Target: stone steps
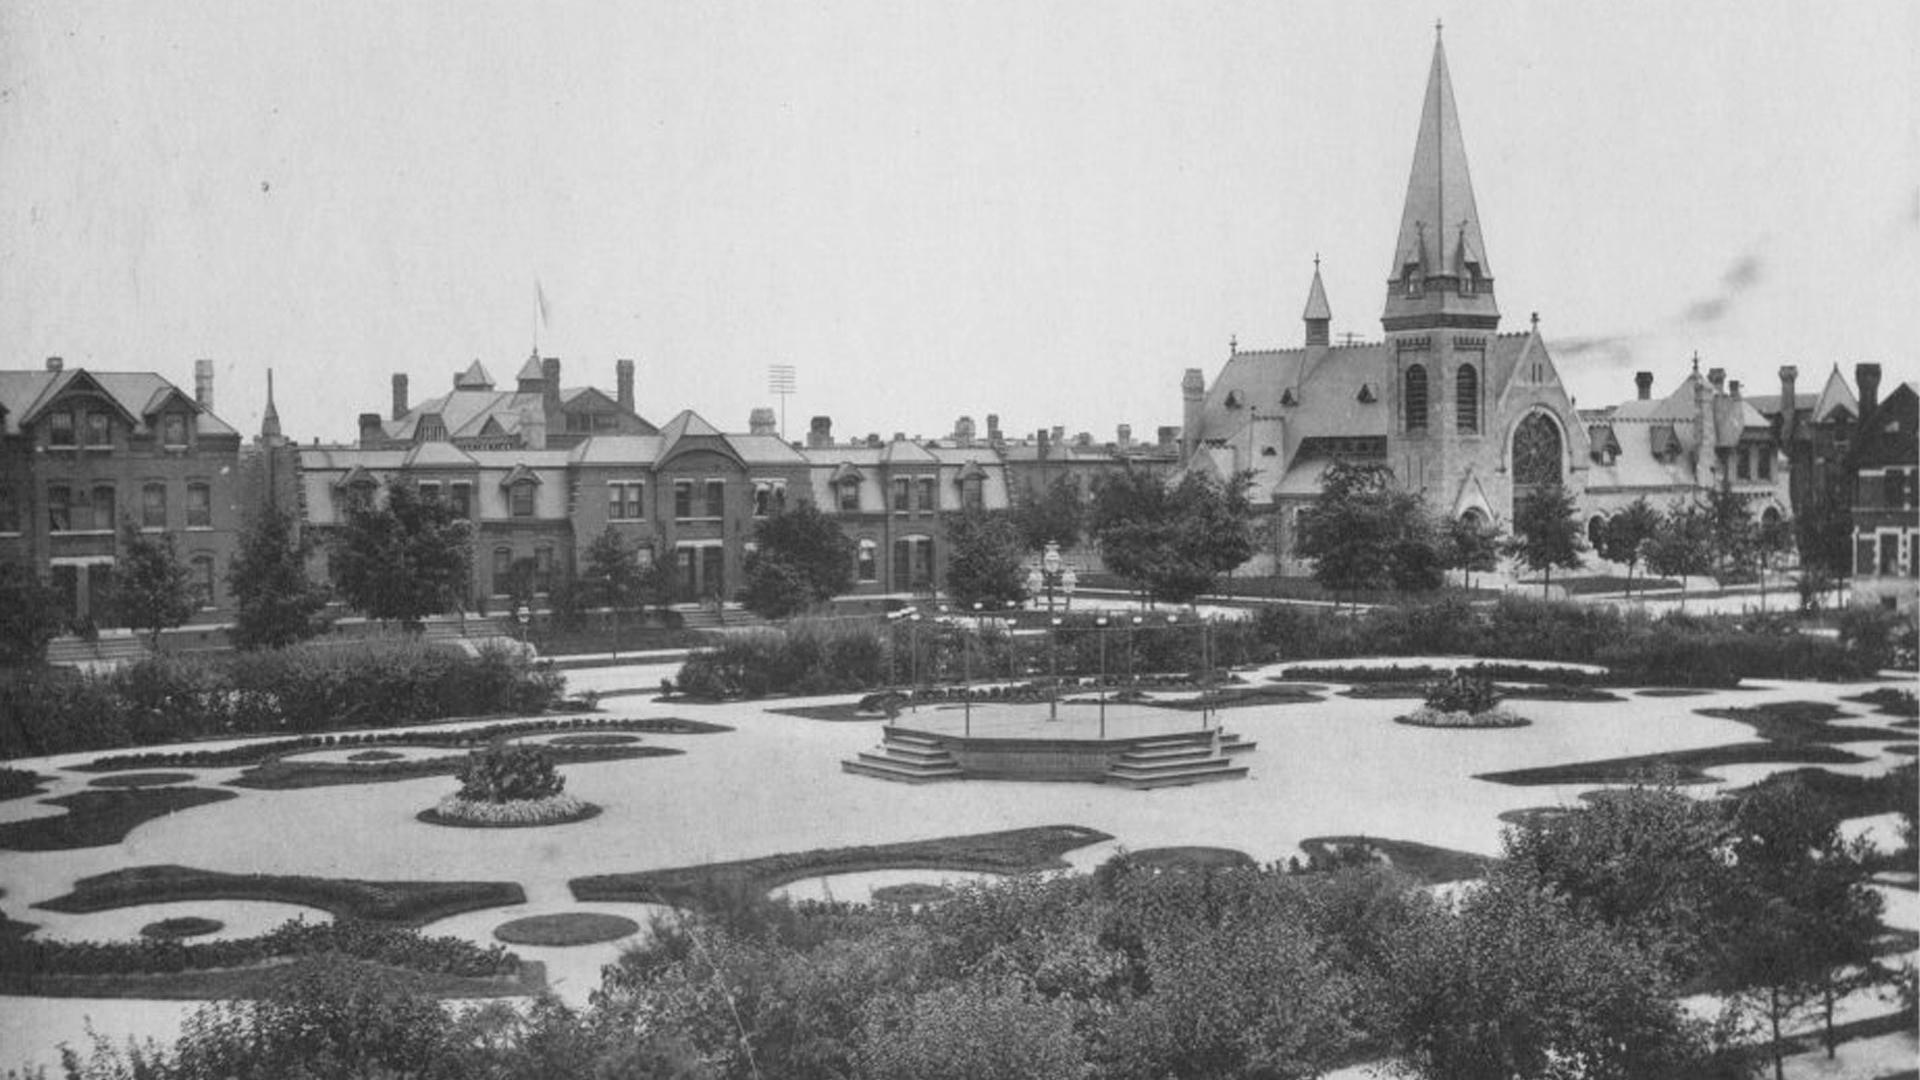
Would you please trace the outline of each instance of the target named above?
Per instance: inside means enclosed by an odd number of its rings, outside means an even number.
[[[881,745],[842,762],[843,771],[897,782],[924,783],[962,778],[963,772],[953,755],[936,739],[914,733],[885,729]]]
[[[1186,785],[1243,778],[1248,774],[1248,768],[1231,760],[1230,756],[1251,751],[1255,746],[1236,735],[1205,731],[1173,735],[1141,741],[1128,748],[1105,773],[1106,782],[1137,790]]]

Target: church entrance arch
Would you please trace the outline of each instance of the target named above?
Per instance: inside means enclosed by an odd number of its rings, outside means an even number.
[[[1522,419],[1516,427],[1512,442],[1511,463],[1513,482],[1513,496],[1516,506],[1529,493],[1543,487],[1562,485],[1565,457],[1560,429],[1550,416],[1541,412],[1534,412]]]

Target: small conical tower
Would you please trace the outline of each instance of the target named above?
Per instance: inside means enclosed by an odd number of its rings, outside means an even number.
[[[1443,44],[1436,25],[1436,39],[1405,202],[1394,253],[1382,321],[1386,331],[1449,328],[1496,330],[1499,317],[1493,294],[1493,280],[1486,253]]]
[[[1326,346],[1330,344],[1330,330],[1331,312],[1321,277],[1318,255],[1314,261],[1314,272],[1309,294],[1303,314],[1306,334],[1304,343],[1308,346]]]
[[[259,440],[262,445],[271,447],[280,445],[285,442],[274,398],[273,385],[273,373],[270,368],[267,372],[267,398],[263,415]]]

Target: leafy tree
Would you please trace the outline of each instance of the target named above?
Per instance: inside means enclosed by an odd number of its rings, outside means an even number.
[[[644,602],[647,582],[636,548],[629,546],[617,529],[609,525],[587,548],[578,581],[582,604],[589,607],[606,607],[617,611],[638,606]]]
[[[1769,572],[1781,569],[1794,549],[1795,533],[1793,523],[1787,518],[1776,516],[1760,520],[1754,529],[1752,550],[1760,587],[1761,608],[1765,610],[1767,593],[1767,576]]]
[[[60,632],[63,622],[61,597],[57,591],[43,581],[24,563],[0,562],[0,665],[33,664],[44,659],[48,643]]]
[[[1606,522],[1599,539],[1598,553],[1603,559],[1627,566],[1627,593],[1630,598],[1635,567],[1646,557],[1647,550],[1660,524],[1660,513],[1642,496],[1614,515]]]
[[[1851,512],[1846,500],[1830,493],[1814,500],[1810,507],[1798,508],[1798,515],[1793,519],[1796,545],[1800,553],[1803,570],[1814,574],[1817,580],[1828,582],[1841,581],[1850,576],[1853,556]]]
[[[1066,473],[1055,478],[1044,488],[1037,492],[1031,487],[1021,488],[1011,515],[1027,551],[1041,551],[1048,542],[1057,543],[1063,551],[1078,545],[1088,513],[1087,499],[1078,478]]]
[[[1573,495],[1562,486],[1556,484],[1532,488],[1516,503],[1513,534],[1503,545],[1506,554],[1513,556],[1528,569],[1543,572],[1543,596],[1550,590],[1551,571],[1556,567],[1574,570],[1584,564],[1581,552],[1587,548]]]
[[[1472,589],[1472,574],[1476,572],[1487,573],[1496,570],[1500,547],[1501,532],[1497,524],[1481,521],[1478,517],[1463,516],[1449,519],[1445,529],[1444,542],[1447,568],[1463,570],[1464,587]]]
[[[147,533],[130,521],[122,529],[116,580],[116,600],[129,628],[147,631],[150,644],[156,645],[163,630],[181,625],[194,613],[196,603],[189,570],[179,559],[173,534],[167,533]]]
[[[1074,1026],[1075,1014],[1067,1002],[1047,1000],[1010,981],[984,981],[942,987],[914,997],[891,1002],[893,1009],[875,1010],[865,1033],[864,1075],[880,1080],[1066,1080],[1089,1075]]]
[[[1702,510],[1690,503],[1677,501],[1662,518],[1659,526],[1646,546],[1645,557],[1650,572],[1663,577],[1675,577],[1682,581],[1682,606],[1686,598],[1686,577],[1707,573],[1712,567],[1710,525]]]
[[[447,501],[423,495],[411,481],[401,479],[388,485],[384,504],[372,499],[357,499],[348,506],[341,531],[334,539],[330,558],[336,587],[349,606],[370,618],[395,621],[416,627],[424,617],[456,607],[471,578],[472,526],[468,520],[455,514]]]
[[[1299,553],[1314,563],[1313,577],[1335,593],[1387,588],[1405,591],[1427,591],[1440,585],[1450,552],[1422,496],[1397,488],[1392,470],[1383,464],[1335,462],[1323,476],[1320,495],[1299,514]]]
[[[1131,470],[1105,479],[1096,490],[1089,523],[1108,568],[1154,599],[1183,604],[1202,594],[1221,575],[1244,563],[1253,553],[1252,512],[1247,496],[1251,474],[1241,474],[1223,484],[1197,472],[1189,472],[1173,483],[1157,473]]]
[[[243,650],[278,649],[312,637],[324,630],[324,623],[317,617],[327,604],[328,590],[308,577],[305,564],[314,544],[308,535],[296,536],[292,515],[277,506],[267,506],[251,519],[243,530],[227,576],[237,607],[235,622],[228,632],[236,647]]]
[[[1732,489],[1730,485],[1724,483],[1709,492],[1704,506],[1714,574],[1721,585],[1736,579],[1751,569],[1755,539],[1756,524],[1749,510],[1749,497]]]
[[[1026,599],[1025,574],[1022,557],[1027,549],[1019,527],[1009,514],[978,509],[945,516],[949,553],[945,591],[965,610],[977,602],[987,607],[1014,607]]]
[[[756,551],[746,560],[747,583],[740,598],[750,610],[768,618],[784,618],[826,601],[852,587],[855,544],[845,536],[837,522],[807,501],[777,512],[761,520],[755,528]]]

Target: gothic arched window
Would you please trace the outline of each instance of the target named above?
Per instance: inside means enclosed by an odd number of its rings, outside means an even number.
[[[1473,434],[1479,432],[1479,390],[1477,370],[1472,364],[1461,364],[1456,376],[1456,420],[1458,433]]]
[[[1562,476],[1562,445],[1558,428],[1549,417],[1541,413],[1535,413],[1522,420],[1515,432],[1512,453],[1513,484],[1517,487],[1560,485]]]
[[[1405,427],[1408,431],[1423,430],[1427,427],[1428,415],[1428,392],[1427,377],[1424,367],[1417,364],[1407,368],[1404,379]]]

